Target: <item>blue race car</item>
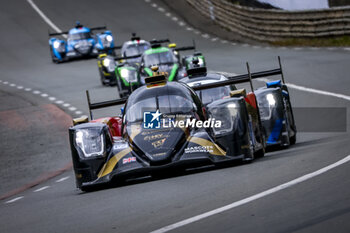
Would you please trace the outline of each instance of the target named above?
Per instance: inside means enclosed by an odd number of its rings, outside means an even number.
[[[114,54],[114,40],[111,31],[107,31],[105,26],[103,27],[99,27],[89,28],[85,27],[78,22],[77,22],[75,27],[67,31],[59,33],[49,33],[50,38],[49,43],[52,60],[54,63],[58,63],[69,60],[77,58],[82,58],[97,57],[99,49],[106,49],[108,54]],[[56,38],[51,36],[59,36],[59,35],[67,38],[67,40],[61,39]],[[93,34],[94,30],[106,30],[101,33]],[[108,48],[112,48],[109,51]]]

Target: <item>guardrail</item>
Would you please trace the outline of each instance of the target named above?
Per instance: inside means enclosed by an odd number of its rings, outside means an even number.
[[[240,6],[232,3],[226,0],[205,0],[201,1],[195,0],[187,0],[187,2],[204,15],[210,18],[224,28],[248,38],[261,41],[270,42],[291,38],[311,38],[335,36],[350,35],[350,7],[341,7],[319,10],[291,11],[258,9]]]

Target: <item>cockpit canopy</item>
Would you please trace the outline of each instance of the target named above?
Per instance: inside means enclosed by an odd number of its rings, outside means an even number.
[[[143,54],[143,52],[147,50],[151,47],[149,42],[142,40],[140,41],[131,41],[124,43],[122,48],[121,53],[125,56],[134,56],[139,54]]]
[[[162,47],[159,47],[161,48],[147,50],[144,54],[142,58],[142,62],[143,62],[145,67],[150,67],[154,65],[172,65],[175,63],[177,63],[177,59],[174,54],[170,49]]]
[[[193,115],[199,110],[201,110],[200,102],[197,96],[189,88],[182,84],[174,82],[168,82],[163,86],[150,88],[145,86],[139,88],[132,93],[129,97],[126,108],[125,115],[125,122],[130,123],[142,121],[144,117],[144,112],[156,112],[157,110],[164,115],[171,115],[178,114]]]

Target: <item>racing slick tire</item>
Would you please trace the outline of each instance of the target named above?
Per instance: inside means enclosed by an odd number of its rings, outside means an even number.
[[[57,64],[60,63],[59,61],[55,56],[51,47],[50,45],[50,51],[52,62]]]
[[[249,154],[251,155],[247,155],[247,153],[242,160],[244,164],[248,164],[252,162],[255,158],[254,151],[254,146],[250,136],[250,134],[248,134],[249,148]]]
[[[123,93],[121,81],[118,77],[117,79],[117,83],[118,91],[120,98],[122,98],[126,95]]]
[[[261,135],[262,140],[263,148],[256,152],[255,154],[255,158],[260,158],[264,157],[265,153],[266,143],[266,139],[263,133],[262,132],[262,137]]]
[[[102,72],[101,69],[99,69],[100,79],[102,85],[105,86],[108,84],[105,82],[105,77],[104,77]]]

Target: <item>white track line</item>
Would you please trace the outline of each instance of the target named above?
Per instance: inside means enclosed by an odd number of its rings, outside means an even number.
[[[15,198],[5,202],[5,204],[7,204],[15,202],[25,197],[21,196],[16,198]]]
[[[41,17],[48,25],[58,33],[60,33],[63,31],[55,25],[48,17],[44,14],[32,0],[27,0],[27,1],[32,7]],[[67,38],[67,36],[65,35],[61,35],[65,38]]]
[[[221,207],[205,213],[192,217],[176,223],[172,224],[151,232],[152,233],[161,233],[169,231],[192,223],[211,216],[218,214],[231,209],[235,208],[253,201],[264,197],[285,189],[293,186],[305,181],[322,174],[347,162],[350,161],[350,154],[344,158],[330,165],[313,172],[300,177],[262,192],[246,198],[232,203],[228,205]]]
[[[33,191],[34,192],[39,192],[44,190],[50,188],[50,186],[46,186],[42,187]]]
[[[59,183],[64,181],[70,178],[70,176],[66,176],[66,177],[61,178],[57,180],[56,179],[56,183]]]
[[[63,104],[65,102],[61,100],[58,100],[54,102],[57,104]]]

